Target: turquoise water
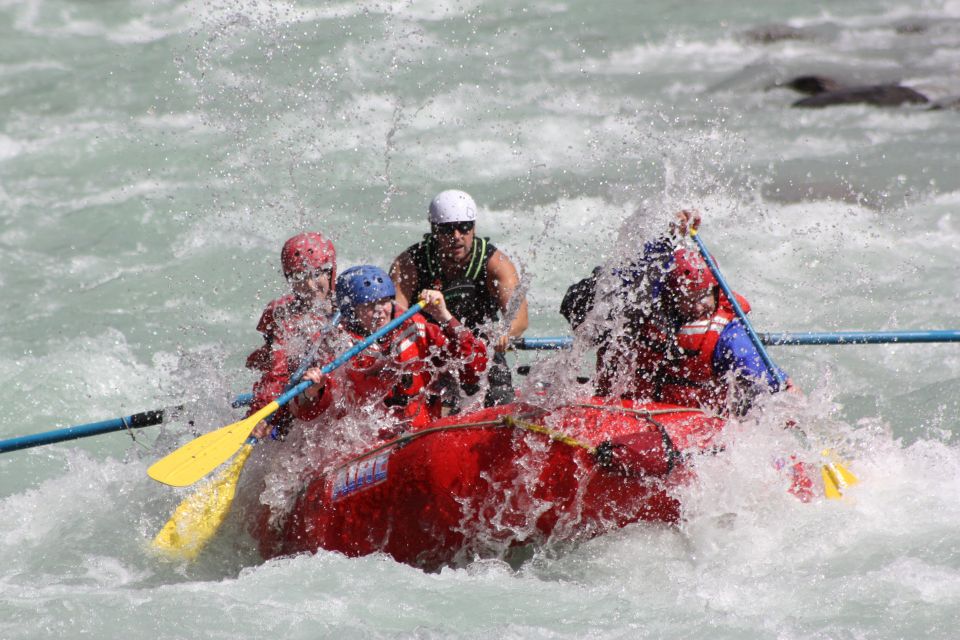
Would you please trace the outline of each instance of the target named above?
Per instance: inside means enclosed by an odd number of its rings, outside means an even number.
[[[755,326],[762,332],[955,328],[960,292],[960,115],[957,111],[853,106],[805,112],[788,108],[796,95],[769,86],[796,75],[821,72],[852,82],[902,81],[936,100],[960,93],[960,3],[948,1],[852,2],[813,8],[790,3],[462,2],[324,3],[0,1],[0,285],[6,302],[0,310],[0,437],[27,434],[186,402],[197,431],[231,422],[230,398],[253,382],[241,363],[259,339],[253,328],[264,304],[284,291],[278,248],[295,231],[318,228],[335,240],[342,264],[387,264],[425,231],[425,203],[441,188],[464,188],[481,206],[480,230],[513,257],[529,286],[532,336],[567,332],[557,307],[566,287],[600,262],[625,255],[680,207],[698,206],[705,218],[702,235],[731,282],[751,300]],[[960,352],[954,344],[776,349],[773,354],[805,391],[745,425],[735,454],[699,469],[704,481],[685,496],[687,519],[679,529],[637,526],[570,549],[546,549],[517,569],[493,559],[429,575],[383,558],[349,559],[326,553],[260,563],[234,521],[206,556],[190,568],[162,563],[145,546],[183,495],[147,479],[144,469],[190,431],[185,422],[73,442],[0,456],[0,637],[96,637],[589,637],[852,638],[953,637],[960,605],[960,449]],[[839,444],[863,481],[845,503],[800,504],[785,496],[763,461],[785,444],[776,426],[786,412],[799,416],[816,444]],[[793,26],[801,37],[763,45],[745,32],[770,23]],[[513,360],[537,363],[544,379],[560,370],[546,355],[519,354]]]

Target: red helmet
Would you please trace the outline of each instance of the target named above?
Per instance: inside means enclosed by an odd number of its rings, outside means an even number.
[[[679,249],[674,254],[674,265],[667,276],[667,284],[674,292],[696,293],[708,290],[718,285],[717,281],[704,260],[698,253],[685,249]]]
[[[332,270],[331,277],[331,284],[336,278],[336,252],[333,244],[320,233],[316,232],[305,232],[292,237],[285,242],[281,254],[281,263],[285,277],[289,278],[294,274],[315,271],[328,266]]]

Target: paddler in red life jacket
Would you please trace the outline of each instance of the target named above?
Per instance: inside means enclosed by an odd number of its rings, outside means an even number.
[[[493,345],[495,351],[488,375],[489,388],[484,401],[487,406],[511,402],[515,398],[510,371],[504,353],[508,348],[510,338],[520,337],[528,326],[527,304],[515,266],[508,257],[485,238],[478,238],[475,233],[477,206],[470,194],[457,190],[448,190],[440,193],[430,202],[428,217],[432,231],[396,258],[389,272],[397,287],[397,301],[401,306],[409,304],[424,289],[442,291],[449,309],[461,322]],[[494,323],[502,316],[510,319],[509,329],[501,335],[494,335]],[[477,385],[464,385],[463,389],[469,396],[477,392]]]
[[[668,275],[664,294],[667,304],[682,322],[675,336],[676,349],[661,362],[659,400],[668,403],[709,409],[725,414],[729,412],[740,415],[746,412],[755,396],[765,391],[772,393],[781,390],[777,381],[772,375],[702,257],[695,250],[679,249],[674,253],[674,264]],[[738,294],[734,293],[745,314],[750,311],[749,303]],[[783,380],[788,377],[780,370]]]
[[[332,299],[336,275],[336,252],[333,244],[319,232],[305,232],[289,238],[283,246],[281,253],[281,265],[292,292],[268,303],[256,328],[264,337],[264,344],[248,356],[245,366],[262,372],[262,377],[253,387],[254,398],[248,415],[252,414],[283,393],[293,372],[298,368],[300,361],[311,349],[311,338],[329,323],[332,309]],[[284,408],[274,414],[271,423],[281,428],[289,422],[289,412]],[[264,423],[257,428],[255,435],[262,437],[270,430]]]
[[[476,384],[487,365],[486,347],[468,328],[460,323],[448,309],[442,292],[426,289],[418,297],[427,303],[424,310],[432,322],[417,314],[360,354],[337,372],[325,375],[318,366],[308,369],[303,377],[315,383],[290,404],[293,415],[303,421],[312,421],[323,415],[335,418],[358,406],[375,406],[396,420],[400,429],[420,427],[441,416],[440,399],[432,392],[431,384],[442,372],[456,375],[463,384]],[[368,265],[349,268],[339,277],[336,286],[336,298],[347,336],[355,343],[381,328],[405,310],[395,302],[397,291],[390,277],[380,268]]]
[[[661,362],[675,349],[675,336],[681,322],[665,302],[666,276],[672,267],[674,252],[689,228],[698,229],[701,217],[696,210],[682,210],[676,214],[666,234],[645,243],[638,256],[627,264],[606,270],[601,265],[595,268],[593,274],[568,288],[559,311],[570,323],[579,339],[587,339],[597,346],[596,371],[596,395],[647,400],[659,398]]]

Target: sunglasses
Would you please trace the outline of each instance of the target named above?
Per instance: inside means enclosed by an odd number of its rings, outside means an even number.
[[[462,222],[458,222],[437,224],[433,225],[433,230],[435,234],[442,235],[452,235],[456,230],[461,234],[466,234],[473,230],[475,223],[472,221],[464,221]]]
[[[315,270],[303,272],[298,272],[291,274],[288,278],[289,281],[294,282],[301,282],[310,279],[317,279],[323,277],[329,279],[332,274],[332,267],[325,267]]]

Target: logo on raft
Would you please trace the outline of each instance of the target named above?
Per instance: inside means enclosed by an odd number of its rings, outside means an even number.
[[[357,491],[373,486],[382,482],[387,479],[387,470],[390,453],[384,452],[374,458],[367,458],[350,464],[338,471],[333,481],[332,500],[336,500]]]

